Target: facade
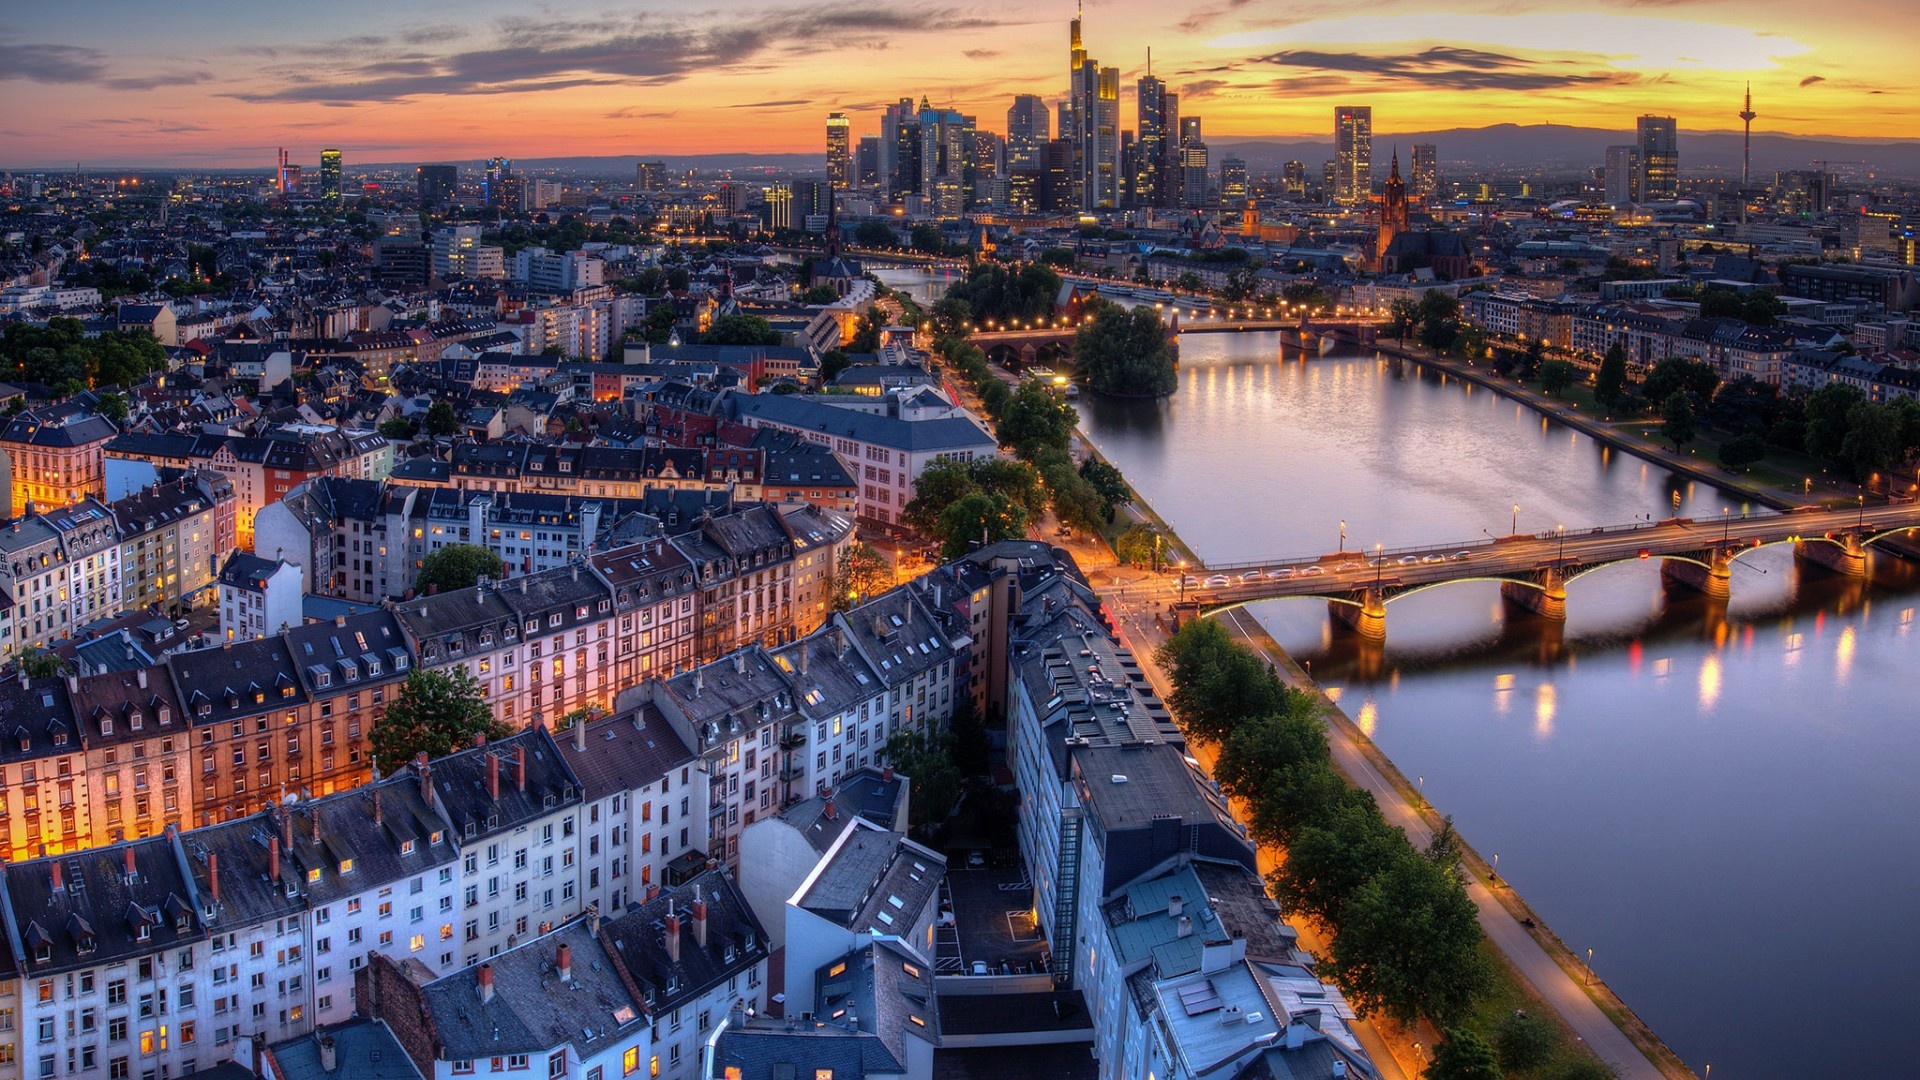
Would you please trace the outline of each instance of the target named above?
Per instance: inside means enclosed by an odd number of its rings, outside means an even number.
[[[1439,176],[1437,162],[1437,148],[1435,144],[1419,143],[1412,146],[1411,175],[1411,198],[1422,205],[1432,202],[1439,196]]]
[[[271,562],[244,552],[231,553],[221,569],[217,584],[221,638],[226,641],[262,639],[302,624],[302,602],[305,591],[305,573],[301,566],[277,559]]]
[[[104,497],[106,490],[102,447],[118,433],[112,421],[94,412],[92,394],[84,393],[59,404],[24,411],[10,419],[0,433],[0,448],[8,457],[12,483],[10,516],[19,517],[31,506],[41,509],[63,506],[87,496]]]
[[[1371,198],[1372,190],[1371,151],[1372,122],[1370,106],[1338,106],[1334,111],[1335,175],[1332,196],[1336,202],[1346,205],[1362,204]]]
[[[834,190],[845,190],[851,186],[852,170],[851,125],[844,113],[830,113],[826,126],[826,161],[829,180]]]
[[[1614,206],[1621,206],[1637,201],[1639,197],[1639,149],[1636,144],[1609,146],[1606,151],[1604,170],[1606,202]]]
[[[217,473],[191,473],[116,500],[110,506],[118,532],[122,610],[152,610],[173,616],[218,599],[207,594],[215,587],[222,557],[236,547],[233,486]]]
[[[1679,158],[1676,119],[1643,114],[1637,121],[1636,153],[1638,158],[1639,200],[1649,202],[1670,202],[1679,198]]]

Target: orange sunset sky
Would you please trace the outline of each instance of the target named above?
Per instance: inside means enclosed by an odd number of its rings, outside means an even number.
[[[592,2],[180,0],[72,0],[0,10],[0,167],[94,165],[267,166],[279,145],[311,164],[322,146],[342,147],[351,163],[574,155],[816,152],[827,112],[848,111],[857,134],[877,130],[879,107],[904,95],[977,114],[982,128],[1001,130],[1011,95],[1030,91],[1056,101],[1065,91],[1070,3],[834,2],[805,4],[667,0],[611,6]],[[1123,126],[1133,127],[1132,87],[1153,49],[1153,69],[1182,94],[1182,113],[1204,116],[1208,138],[1327,136],[1335,103],[1371,104],[1378,135],[1509,122],[1628,128],[1640,112],[1673,113],[1685,129],[1736,129],[1741,88],[1751,80],[1761,133],[1920,138],[1914,41],[1920,40],[1920,3],[1913,0],[1402,0],[1371,4],[1253,0],[1091,0],[1085,10],[1088,52],[1123,72]]]

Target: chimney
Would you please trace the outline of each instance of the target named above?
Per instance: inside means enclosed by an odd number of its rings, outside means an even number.
[[[597,902],[589,905],[586,911],[587,922],[589,933],[597,936],[600,927],[601,919],[599,907]]]
[[[825,819],[831,821],[836,819],[836,808],[835,801],[830,793],[826,798],[823,814]]]
[[[694,937],[698,946],[703,949],[707,946],[707,903],[701,898],[700,888],[696,884],[694,898],[690,908],[692,917]]]
[[[270,836],[268,845],[269,851],[269,872],[270,880],[277,885],[281,878],[280,859],[281,848],[279,836]]]
[[[282,808],[279,813],[280,817],[280,837],[283,848],[290,852],[293,847],[293,824],[291,811]]]
[[[487,744],[487,735],[483,732],[475,734],[474,745],[475,748],[484,748]]]
[[[319,1039],[320,1064],[322,1072],[330,1074],[337,1069],[337,1050],[335,1041],[332,1036],[324,1036]]]
[[[894,769],[892,764],[888,763],[882,767],[882,778],[884,782],[892,782],[894,779]]]
[[[383,817],[382,808],[382,802],[378,788],[376,787],[372,789],[373,817],[374,823],[378,826],[382,824]]]
[[[431,770],[426,754],[423,750],[417,756],[415,762],[416,771],[419,777],[421,799],[430,808],[434,805],[433,791],[431,779]]]
[[[810,650],[806,642],[802,641],[801,647],[798,651],[798,672],[803,676],[808,673],[808,659]]]
[[[1168,906],[1168,915],[1174,917],[1180,917],[1184,912],[1184,900],[1182,896],[1175,894],[1169,897]]]
[[[219,904],[221,900],[217,852],[209,852],[207,862],[209,886],[209,893],[214,903]],[[56,888],[58,879],[56,873]]]
[[[490,1003],[494,994],[494,973],[490,963],[483,963],[478,970],[478,991],[480,1002],[484,1005]]]
[[[736,673],[744,674],[746,669],[746,655],[744,649],[736,651],[733,656],[733,665]]]
[[[1178,917],[1178,923],[1177,936],[1181,938],[1191,937],[1193,930],[1191,917],[1183,915]]]
[[[311,841],[318,846],[322,841],[322,831],[321,820],[317,808],[309,808],[307,815],[310,821]]]
[[[64,890],[62,862],[55,860],[50,865],[52,889],[56,894]]]
[[[649,882],[646,887],[645,902],[649,904],[656,900],[659,895],[659,886],[655,883]]]
[[[573,741],[575,752],[584,752],[586,748],[586,721],[584,717],[574,721]]]
[[[486,783],[490,800],[498,802],[499,796],[499,758],[497,754],[487,753],[483,755],[486,760]]]
[[[124,860],[126,876],[130,884],[137,879],[137,872],[135,850],[131,845],[124,850]]]
[[[556,964],[560,980],[564,982],[570,982],[572,978],[571,950],[569,944],[563,942],[558,946]]]
[[[693,673],[694,677],[694,693],[696,696],[703,692],[704,684],[704,672],[702,667],[696,667]],[[22,683],[24,689],[26,681],[23,676]]]
[[[520,792],[525,792],[527,787],[526,772],[526,753],[524,743],[516,745],[515,750],[514,777],[516,786]]]
[[[139,688],[144,689],[148,688],[148,672],[144,667],[137,670],[136,674],[137,684]]]
[[[680,944],[681,922],[679,915],[671,912],[665,917],[665,944],[670,964],[680,964]]]

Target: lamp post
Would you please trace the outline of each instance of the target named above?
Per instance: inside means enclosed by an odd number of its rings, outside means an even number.
[[[1375,549],[1376,583],[1376,590],[1380,589],[1383,573],[1384,560],[1383,555],[1383,544],[1376,543]]]
[[[1498,869],[1500,854],[1496,852],[1493,856],[1493,867],[1492,876],[1497,881],[1499,876]]]
[[[1517,535],[1518,531],[1517,526],[1517,518],[1519,507],[1515,502],[1512,507],[1512,526],[1510,530],[1510,535]]]
[[[1587,983],[1590,987],[1593,981],[1592,959],[1594,950],[1591,947],[1586,950],[1587,968]]]
[[[1558,541],[1558,551],[1556,559],[1556,570],[1563,570],[1564,558],[1564,542],[1565,530],[1564,525],[1556,525],[1556,534]]]
[[[1343,518],[1339,523],[1339,553],[1344,553],[1344,544],[1346,537],[1346,522]]]

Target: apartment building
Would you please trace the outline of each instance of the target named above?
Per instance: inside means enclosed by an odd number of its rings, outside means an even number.
[[[216,598],[202,594],[213,591],[223,558],[235,548],[238,533],[233,485],[218,473],[200,472],[179,475],[175,480],[157,483],[110,503],[120,545],[121,610],[149,610],[175,616]]]
[[[0,430],[0,450],[7,456],[11,481],[10,516],[19,517],[31,506],[44,509],[66,505],[88,496],[104,497],[106,492],[103,447],[119,433],[112,421],[94,411],[97,401],[91,392],[83,392],[60,403],[26,410],[12,417]]]
[[[581,902],[604,911],[619,911],[651,886],[675,884],[668,870],[679,858],[665,833],[672,820],[660,820],[677,787],[688,797],[690,805],[706,805],[706,774],[692,769],[694,757],[656,708],[647,705],[596,720],[580,719],[561,735],[558,752],[582,787],[582,843]],[[682,855],[704,851],[708,843],[704,834],[694,830]],[[697,830],[705,821],[696,813],[685,818],[688,828]]]

